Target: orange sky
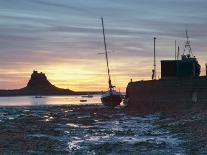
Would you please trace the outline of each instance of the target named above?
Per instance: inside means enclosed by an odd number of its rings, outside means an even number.
[[[151,74],[153,62],[153,37],[157,37],[156,47],[157,55],[157,75],[160,76],[160,59],[174,59],[174,45],[175,39],[180,47],[180,54],[182,54],[185,40],[185,29],[188,29],[193,52],[198,59],[202,67],[202,75],[206,73],[204,66],[207,61],[207,48],[206,44],[207,40],[207,20],[206,1],[191,1],[187,2],[178,0],[167,1],[163,0],[152,0],[146,1],[140,0],[134,1],[98,0],[83,1],[71,0],[67,1],[45,0],[37,0],[18,1],[18,3],[13,3],[7,0],[0,0],[0,89],[11,89],[22,88],[27,84],[33,69],[46,73],[49,80],[58,87],[69,88],[76,91],[94,91],[107,90],[107,86],[106,63],[103,55],[97,54],[104,51],[101,22],[100,17],[104,16],[104,21],[106,33],[106,40],[109,53],[109,59],[112,77],[112,83],[116,86],[118,90],[125,91],[127,85],[131,78],[134,80],[146,80],[151,78]]]
[[[107,90],[108,85],[107,82],[106,66],[104,56],[100,55],[100,60],[85,60],[86,62],[79,64],[61,63],[45,65],[38,65],[38,68],[34,65],[28,66],[24,68],[13,70],[7,71],[9,70],[0,69],[1,73],[0,75],[6,77],[0,81],[4,83],[2,89],[12,89],[19,88],[25,86],[29,79],[32,72],[31,68],[45,73],[50,81],[52,83],[59,87],[71,89],[77,91],[89,91],[93,90],[94,91]],[[135,66],[143,65],[135,59],[133,60],[131,57],[131,60],[124,60],[121,62],[116,62],[110,63],[112,75],[112,80],[113,84],[117,86],[117,90],[125,91],[127,84],[131,78],[138,80],[145,79],[149,79],[151,72],[150,74],[151,69],[146,67],[147,68],[138,69],[140,73],[137,73],[137,69]],[[131,73],[127,71],[130,66],[130,62],[134,69],[134,72],[132,68],[130,69]],[[146,72],[149,72],[149,77],[144,77]]]

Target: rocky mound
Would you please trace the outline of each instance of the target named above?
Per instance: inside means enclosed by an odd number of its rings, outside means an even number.
[[[38,71],[33,71],[33,74],[32,72],[31,77],[27,85],[28,88],[33,89],[38,89],[36,90],[41,89],[46,89],[44,88],[48,89],[52,89],[56,87],[54,86],[48,81],[46,76],[45,74],[41,72],[41,73],[36,72]]]
[[[70,95],[75,94],[75,92],[69,89],[65,89],[59,88],[51,84],[48,80],[45,74],[41,72],[39,73],[37,73],[39,72],[34,70],[28,83],[27,86],[21,89],[13,90],[0,90],[0,96],[21,95]]]

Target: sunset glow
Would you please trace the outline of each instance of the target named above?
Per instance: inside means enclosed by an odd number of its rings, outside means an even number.
[[[203,0],[189,0],[187,4],[183,1],[175,0],[161,0],[155,1],[151,0],[147,1],[139,0],[138,1],[94,0],[85,1],[67,0],[58,1],[54,0],[19,0],[17,4],[10,0],[0,0],[0,41],[0,89],[14,89],[24,87],[27,83],[33,70],[37,70],[46,74],[51,83],[59,87],[71,89],[77,91],[96,91],[107,90],[107,80],[106,67],[104,55],[97,54],[104,51],[100,17],[103,16],[105,21],[106,36],[107,45],[110,52],[109,59],[112,76],[112,81],[118,90],[124,91],[130,79],[137,80],[146,80],[151,78],[152,63],[153,57],[153,37],[157,36],[157,52],[158,76],[160,76],[160,59],[174,59],[174,40],[176,39],[181,48],[182,54],[185,37],[185,29],[188,28],[194,54],[198,59],[202,67],[202,74],[205,74],[204,64],[207,62],[206,50],[207,35],[207,14],[206,10],[207,6],[207,2]]]

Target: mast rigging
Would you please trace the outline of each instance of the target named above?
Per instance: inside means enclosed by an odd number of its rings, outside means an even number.
[[[106,43],[105,35],[105,31],[104,26],[103,17],[101,17],[102,25],[103,34],[104,42],[105,53],[105,57],[107,64],[108,79],[109,89],[111,91],[113,90],[111,89],[115,86],[112,86],[110,74],[109,64],[108,59],[108,55]]]

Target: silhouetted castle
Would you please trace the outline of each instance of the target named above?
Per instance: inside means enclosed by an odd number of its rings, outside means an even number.
[[[18,95],[16,96],[23,95],[71,95],[75,94],[75,92],[69,89],[65,89],[59,88],[51,84],[48,80],[45,74],[41,72],[39,73],[37,73],[39,72],[34,70],[28,83],[26,87],[20,89],[12,90],[0,90],[0,96],[5,96]]]
[[[76,92],[69,89],[65,89],[59,88],[52,84],[50,82],[47,78],[47,76],[43,73],[42,72],[38,73],[38,71],[34,70],[33,69],[33,74],[32,72],[31,77],[28,82],[26,87],[20,89],[10,90],[0,90],[0,96],[23,96],[32,95],[30,96],[36,95],[40,96],[45,95],[77,95],[94,94],[98,94],[101,92],[83,92]]]
[[[31,77],[27,85],[28,88],[33,89],[52,89],[56,88],[55,86],[50,83],[47,79],[46,75],[43,73],[42,72],[38,73],[39,72],[34,70],[32,74],[31,73]]]

